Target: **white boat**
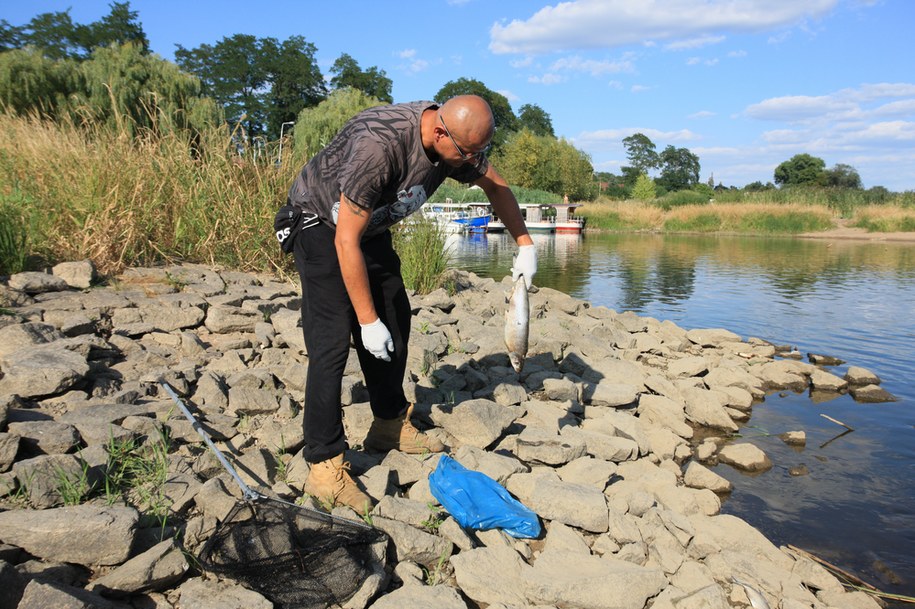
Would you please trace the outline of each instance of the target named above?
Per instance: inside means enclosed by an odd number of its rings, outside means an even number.
[[[584,227],[585,221],[583,217],[573,215],[574,210],[582,206],[578,204],[562,203],[564,204],[551,205],[556,211],[554,223],[556,233],[581,233]]]
[[[529,232],[536,233],[581,233],[585,222],[584,218],[573,215],[574,210],[582,206],[579,204],[564,203],[560,204],[518,204],[525,219],[525,224]],[[504,232],[505,226],[494,214],[487,227],[487,232]],[[555,210],[555,214],[545,215],[550,209]]]
[[[487,226],[492,218],[488,204],[472,203],[453,203],[449,198],[443,203],[426,203],[422,208],[422,213],[424,217],[434,220],[448,233],[486,232]]]

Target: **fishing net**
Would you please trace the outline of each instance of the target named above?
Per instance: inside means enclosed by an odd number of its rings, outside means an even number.
[[[384,532],[361,523],[336,517],[279,500],[263,497],[259,500],[238,502],[203,547],[198,558],[203,569],[233,580],[261,594],[273,603],[277,609],[320,609],[343,604],[354,595],[371,575],[383,569],[387,537]]]

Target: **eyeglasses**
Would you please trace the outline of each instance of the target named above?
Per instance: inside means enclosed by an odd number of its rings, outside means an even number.
[[[491,143],[487,144],[484,148],[478,151],[466,153],[462,150],[455,140],[444,122],[444,121],[440,113],[438,116],[443,127],[446,133],[458,152],[462,161],[479,160],[487,154],[491,147]]]

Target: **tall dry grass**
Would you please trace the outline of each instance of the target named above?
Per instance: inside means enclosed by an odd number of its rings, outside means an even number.
[[[602,200],[585,205],[578,212],[587,218],[587,227],[614,230],[642,230],[704,232],[734,232],[764,234],[792,234],[827,230],[835,225],[837,212],[826,204],[813,203],[734,202],[676,206],[666,210],[653,203],[631,200],[625,201]]]
[[[859,212],[852,223],[853,226],[863,228],[871,232],[915,232],[915,208],[883,207],[884,208],[872,207]]]
[[[14,200],[28,227],[26,242],[29,253],[45,262],[90,258],[103,273],[113,273],[127,266],[177,260],[205,262],[249,270],[261,270],[287,266],[273,237],[272,218],[295,172],[286,163],[280,171],[271,163],[255,163],[233,155],[226,132],[216,129],[202,135],[197,142],[174,130],[159,134],[149,130],[132,138],[124,131],[56,123],[34,117],[23,118],[0,113],[0,201],[9,206]]]

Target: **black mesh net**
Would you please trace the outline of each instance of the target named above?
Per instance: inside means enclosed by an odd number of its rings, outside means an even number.
[[[387,537],[383,531],[355,522],[268,498],[238,503],[203,547],[198,559],[205,570],[233,580],[262,594],[279,609],[324,609],[335,604],[343,604],[354,595],[373,572],[383,567]]]

